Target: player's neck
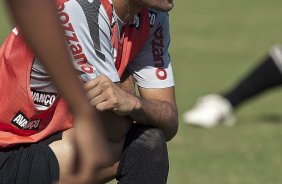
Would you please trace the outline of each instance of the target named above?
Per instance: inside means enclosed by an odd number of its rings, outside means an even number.
[[[134,15],[141,11],[142,7],[141,7],[132,1],[130,0],[113,0],[114,8],[116,12],[116,13],[121,20],[126,23],[127,22],[134,17]]]

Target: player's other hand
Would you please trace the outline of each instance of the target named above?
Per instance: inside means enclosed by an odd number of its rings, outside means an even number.
[[[90,101],[91,105],[95,106],[99,111],[103,111],[110,110],[121,116],[127,115],[140,105],[140,101],[137,97],[122,89],[117,85],[111,81],[107,76],[101,75],[93,80],[86,82],[84,86],[87,92],[87,95]]]

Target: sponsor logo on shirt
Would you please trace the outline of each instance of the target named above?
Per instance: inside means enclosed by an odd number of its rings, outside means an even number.
[[[31,89],[32,97],[32,98],[35,104],[46,107],[50,107],[55,100],[57,95],[56,93],[48,93],[40,91],[32,90]]]
[[[154,66],[158,69],[156,69],[155,73],[158,79],[163,80],[165,80],[167,77],[167,73],[165,69],[164,68],[164,62],[163,58],[164,52],[164,41],[163,28],[162,26],[158,26],[154,33],[154,38],[152,42],[151,41],[153,59],[154,61]]]
[[[81,46],[76,33],[71,22],[70,23],[70,18],[68,13],[64,12],[65,8],[65,7],[64,3],[58,10],[58,16],[59,16],[62,27],[65,33],[66,42],[67,42],[69,49],[76,62],[76,63],[82,71],[88,74],[92,74],[95,72],[95,68],[91,65],[89,63],[87,58],[84,53],[82,46]]]
[[[26,130],[38,130],[41,120],[39,119],[33,120],[29,120],[23,113],[19,111],[16,115],[12,120],[11,123],[21,129]]]

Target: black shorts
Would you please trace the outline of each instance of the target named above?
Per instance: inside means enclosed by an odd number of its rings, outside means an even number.
[[[15,147],[0,150],[0,183],[3,184],[51,184],[59,180],[59,164],[57,159],[54,153],[48,145],[54,141],[62,139],[62,133],[58,133],[44,140],[37,143],[20,145]]]

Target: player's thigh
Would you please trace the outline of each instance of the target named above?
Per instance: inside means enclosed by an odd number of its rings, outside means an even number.
[[[63,176],[71,173],[72,165],[74,161],[75,155],[74,146],[72,142],[72,137],[74,133],[74,129],[73,128],[67,130],[62,133],[62,139],[57,141],[55,141],[50,144],[49,145],[52,150],[56,156],[59,163],[60,169],[60,176]]]
[[[51,143],[52,144],[48,144],[55,154],[59,163],[60,169],[60,177],[63,177],[69,174],[71,174],[75,157],[75,151],[74,146],[72,142],[72,137],[74,134],[74,130],[73,128],[63,132],[62,137],[62,139]],[[106,182],[111,180],[115,178],[115,176],[118,164],[117,164],[121,156],[125,138],[123,138],[123,139],[117,142],[113,142],[109,141],[106,143],[109,145],[111,153],[112,158],[112,162],[105,168],[101,168],[97,173],[94,173],[100,181],[102,181]]]

